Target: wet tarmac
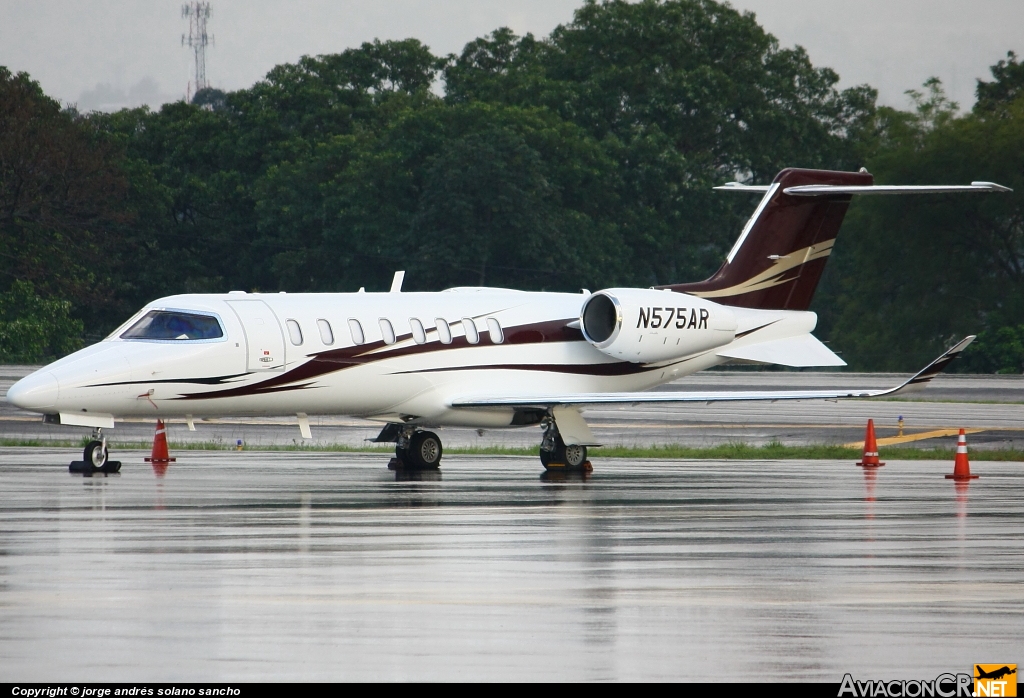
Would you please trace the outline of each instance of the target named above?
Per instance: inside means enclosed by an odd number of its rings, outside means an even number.
[[[985,462],[972,464],[980,478],[961,488],[943,477],[952,463],[908,461],[867,472],[845,461],[633,461],[601,459],[589,479],[544,480],[534,458],[446,456],[440,475],[403,479],[372,454],[181,452],[161,477],[143,460],[144,452],[120,453],[124,465],[119,475],[84,477],[67,473],[68,449],[1,448],[0,453],[0,674],[6,681],[355,680],[813,680],[838,682],[847,671],[859,679],[930,679],[945,671],[968,671],[973,662],[1020,662],[1024,621],[1024,464]]]

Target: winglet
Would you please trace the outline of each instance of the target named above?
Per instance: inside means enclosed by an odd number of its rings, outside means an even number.
[[[977,188],[997,192],[1012,192],[1012,189],[993,182],[981,181],[972,181],[970,186]]]
[[[903,384],[889,392],[884,394],[890,395],[900,392],[909,392],[921,389],[936,376],[942,372],[962,351],[974,341],[977,335],[969,335],[952,347]]]

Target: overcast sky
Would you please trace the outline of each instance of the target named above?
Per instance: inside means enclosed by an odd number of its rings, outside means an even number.
[[[949,94],[965,109],[971,107],[976,78],[989,78],[988,67],[1012,50],[1024,55],[1024,0],[757,0],[735,0],[734,7],[755,12],[759,22],[785,46],[803,45],[816,66],[830,66],[840,74],[842,87],[866,82],[880,90],[880,102],[903,108],[908,104],[903,91],[917,87],[932,75],[942,78]],[[294,61],[304,54],[334,53],[373,39],[419,38],[437,54],[457,53],[465,43],[504,25],[520,33],[548,34],[557,24],[568,22],[582,0],[214,0],[208,27],[216,42],[207,52],[207,75],[213,86],[230,91],[251,85],[276,64]],[[28,71],[50,95],[84,109],[109,109],[144,103],[155,106],[184,96],[192,72],[191,52],[180,45],[188,24],[181,16],[181,0],[0,0],[0,64],[14,71]]]

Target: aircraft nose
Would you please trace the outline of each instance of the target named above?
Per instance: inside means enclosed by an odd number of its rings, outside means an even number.
[[[22,409],[39,412],[43,412],[56,406],[59,389],[58,381],[52,373],[47,371],[42,371],[31,374],[16,383],[7,391],[6,398],[8,402]]]

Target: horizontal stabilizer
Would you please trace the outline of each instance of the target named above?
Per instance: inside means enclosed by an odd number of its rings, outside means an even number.
[[[807,185],[785,188],[784,193],[795,196],[850,195],[936,194],[986,192],[1012,192],[1010,188],[991,182],[976,181],[968,185],[881,185],[859,186]]]
[[[820,367],[843,366],[847,364],[811,334],[769,341],[738,347],[727,347],[717,352],[718,356],[728,358],[793,367]]]
[[[976,181],[962,185],[875,185],[873,176],[863,168],[858,172],[850,172],[788,168],[781,171],[769,185],[754,185],[732,182],[714,189],[722,191],[758,193],[762,198],[717,272],[705,281],[672,284],[655,287],[715,300],[723,305],[770,310],[808,310],[853,196],[867,195],[946,194],[1010,192],[1009,188],[992,182]]]
[[[783,188],[783,193],[793,196],[866,195],[923,194],[969,193],[978,192],[1012,192],[1010,188],[992,182],[976,181],[968,185],[854,185],[850,186],[826,184],[802,185]],[[770,185],[748,185],[737,182],[731,182],[714,188],[716,190],[765,194],[771,189]]]

